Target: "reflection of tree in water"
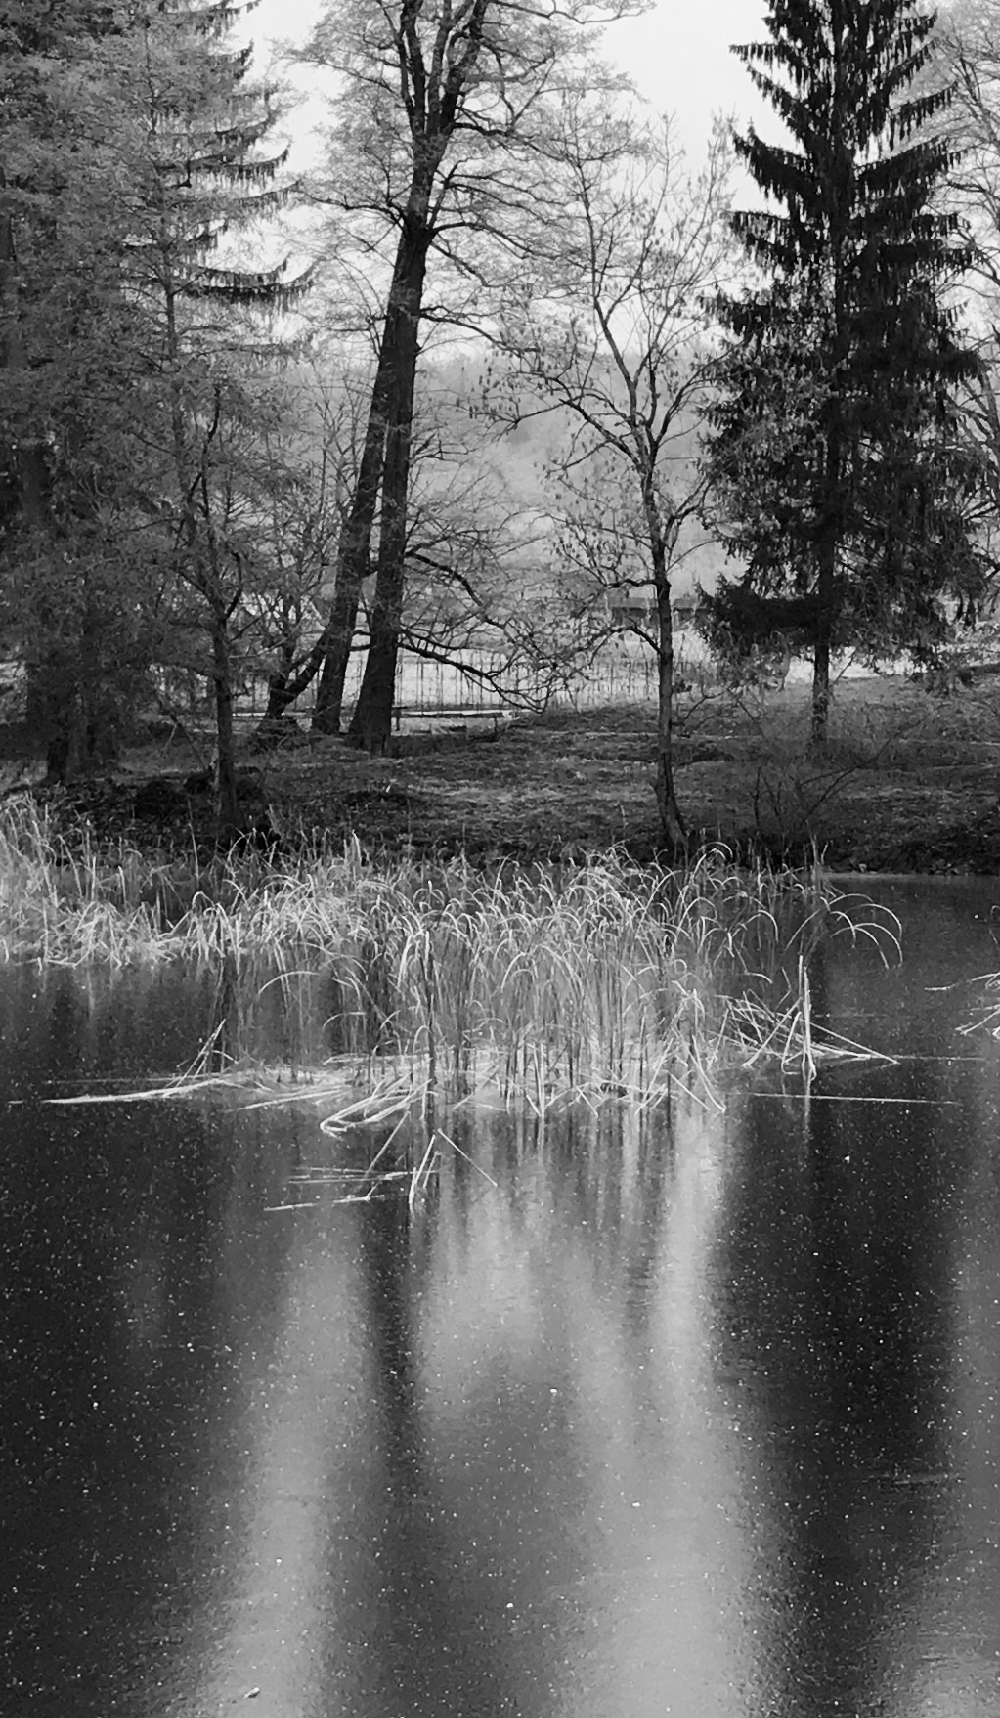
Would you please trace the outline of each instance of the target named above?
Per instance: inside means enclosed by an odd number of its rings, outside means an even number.
[[[633,1323],[640,1350],[657,1229],[648,1212],[664,1200],[671,1156],[662,1131],[635,1124],[615,1105],[596,1118],[584,1114],[548,1123],[524,1116],[449,1120],[448,1130],[460,1152],[446,1156],[439,1187],[430,1205],[411,1214],[404,1198],[385,1196],[364,1209],[362,1249],[379,1448],[371,1461],[376,1487],[370,1519],[357,1525],[374,1536],[381,1585],[365,1625],[373,1646],[369,1682],[381,1713],[545,1714],[564,1669],[554,1611],[545,1627],[546,1605],[561,1606],[591,1572],[590,1551],[580,1539],[580,1517],[592,1500],[580,1467],[607,1455],[591,1441],[602,1410],[592,1403],[584,1442],[565,1416],[572,1413],[581,1360],[563,1344],[586,1330],[589,1297],[617,1330]],[[472,1342],[472,1372],[459,1372],[449,1351],[455,1330],[447,1309],[451,1295],[460,1297],[462,1340]],[[504,1315],[490,1300],[493,1283],[510,1301],[514,1348],[506,1347]],[[544,1289],[563,1257],[572,1274],[549,1302]],[[424,1311],[435,1302],[434,1339],[446,1343],[439,1373]],[[642,1392],[642,1370],[624,1365],[624,1389]],[[583,1295],[572,1273],[583,1264],[589,1283]],[[501,1182],[489,1188],[470,1158]]]
[[[580,1105],[544,1121],[524,1114],[493,1118],[489,1127],[457,1118],[451,1130],[464,1155],[456,1159],[451,1183],[451,1208],[467,1240],[470,1202],[481,1189],[468,1158],[480,1159],[489,1140],[500,1161],[493,1162],[511,1218],[523,1225],[536,1210],[540,1190],[544,1207],[563,1213],[568,1230],[586,1242],[596,1288],[599,1284],[604,1304],[620,1309],[623,1331],[629,1334],[635,1356],[645,1356],[649,1346],[650,1284],[659,1259],[675,1168],[672,1103],[666,1100],[653,1111],[637,1111],[614,1101],[595,1112]],[[644,1374],[634,1367],[630,1375],[638,1388]],[[513,1159],[514,1173],[502,1173]],[[518,1174],[521,1165],[531,1174]]]
[[[663,1221],[668,1205],[674,1168],[671,1105],[666,1101],[653,1113],[635,1112],[622,1105],[610,1105],[594,1117],[579,1112],[568,1116],[553,1145],[556,1162],[574,1189],[575,1217],[591,1240],[594,1268],[604,1279],[605,1287],[621,1304],[623,1331],[630,1335],[634,1355],[644,1355],[648,1349],[650,1285],[662,1245]],[[633,1381],[638,1385],[642,1373],[632,1369]]]
[[[404,1197],[392,1196],[372,1200],[361,1229],[362,1271],[368,1287],[368,1331],[380,1448],[372,1454],[374,1473],[382,1478],[365,1528],[372,1538],[382,1582],[375,1597],[377,1615],[364,1619],[371,1651],[367,1683],[384,1718],[416,1712],[484,1716],[519,1710],[507,1700],[502,1662],[495,1657],[493,1635],[451,1558],[449,1536],[440,1529],[433,1488],[427,1470],[416,1330],[423,1282],[414,1237],[421,1218],[414,1219]]]
[[[747,1598],[755,1629],[759,1675],[777,1677],[792,1710],[825,1713],[839,1700],[850,1710],[869,1710],[878,1696],[887,1632],[913,1595],[938,1534],[941,1485],[948,1459],[951,1233],[948,1214],[951,1152],[932,1109],[816,1101],[804,1108],[789,1102],[748,1101],[713,1260],[717,1365],[737,1382],[740,1457],[747,1494],[756,1499],[753,1526],[758,1590]],[[868,1068],[863,1091],[874,1096],[884,1080],[894,1096],[927,1097],[925,1077],[919,1067],[887,1074]]]

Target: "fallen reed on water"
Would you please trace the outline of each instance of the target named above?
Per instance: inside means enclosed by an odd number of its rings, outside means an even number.
[[[387,1114],[415,1092],[489,1087],[543,1107],[566,1093],[654,1102],[678,1082],[707,1089],[722,1063],[813,1066],[817,1058],[864,1053],[813,1021],[808,980],[808,956],[820,938],[870,938],[886,958],[896,945],[892,918],[862,897],[838,893],[813,874],[760,865],[739,868],[722,848],[711,849],[683,869],[635,864],[619,851],[594,855],[584,863],[500,864],[480,869],[464,859],[370,861],[355,842],[338,851],[319,849],[280,869],[251,858],[220,859],[204,870],[159,869],[124,849],[111,862],[88,849],[72,857],[37,814],[15,805],[0,824],[0,944],[8,957],[67,963],[147,964],[180,959],[225,975],[226,1004],[248,1019],[255,1000],[276,984],[288,995],[321,980],[334,1051],[325,1068],[333,1085],[361,1076],[369,1110],[394,1093]]]

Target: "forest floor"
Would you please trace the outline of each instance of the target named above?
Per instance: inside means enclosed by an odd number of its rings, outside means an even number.
[[[815,759],[808,750],[808,687],[800,682],[761,694],[686,696],[681,699],[676,778],[678,797],[694,845],[718,839],[742,855],[751,848],[796,863],[816,850],[832,869],[1000,873],[1000,675],[985,674],[942,695],[902,676],[843,678],[837,686],[827,753]],[[654,710],[648,705],[561,711],[514,719],[494,737],[476,737],[454,729],[401,735],[401,755],[372,758],[337,740],[293,732],[294,743],[261,754],[245,744],[245,763],[259,773],[258,804],[266,800],[287,840],[322,832],[336,840],[354,835],[368,849],[441,854],[464,850],[472,859],[570,857],[619,844],[641,860],[660,851],[654,792]],[[155,777],[181,783],[204,759],[181,738],[138,747],[99,777],[65,789],[34,789],[51,804],[61,827],[91,830],[99,841],[121,838],[160,858],[204,844],[211,831],[207,795],[137,816],[136,790]],[[10,785],[21,767],[14,760],[5,767]]]

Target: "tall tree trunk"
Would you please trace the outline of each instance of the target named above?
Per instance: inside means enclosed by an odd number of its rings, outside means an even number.
[[[824,626],[825,614],[821,611],[817,626],[817,636],[814,646],[810,725],[810,746],[819,753],[827,747],[831,694],[830,667],[831,652],[828,626]]]
[[[404,223],[397,260],[396,280],[398,315],[385,441],[378,563],[372,605],[368,659],[350,731],[352,741],[373,753],[384,752],[390,737],[405,583],[405,567],[415,381],[418,352],[418,327],[428,248],[426,229],[421,225]]]
[[[28,655],[25,662],[27,683],[26,719],[29,732],[44,741],[47,782],[65,784],[78,772],[85,750],[84,724],[80,695],[77,651],[72,644],[48,634],[39,652]]]
[[[494,0],[470,0],[461,7],[443,6],[426,48],[422,38],[422,0],[402,0],[384,11],[396,15],[391,34],[410,132],[410,186],[398,241],[359,480],[338,556],[337,582],[315,722],[320,731],[333,731],[340,715],[344,680],[362,580],[367,574],[378,489],[385,463],[391,459],[390,494],[383,504],[382,529],[389,528],[389,546],[380,540],[379,567],[368,662],[351,735],[383,746],[390,726],[402,590],[417,329],[428,253],[445,187],[434,185],[455,129],[463,124],[466,93],[475,86]],[[387,452],[388,421],[393,425],[393,451]]]
[[[368,570],[371,525],[375,508],[364,530],[364,542],[359,535],[345,545],[344,557],[338,556],[338,572],[328,622],[324,631],[319,684],[312,723],[313,731],[325,734],[340,733],[345,680],[356,629],[361,587]],[[349,522],[344,528],[345,535],[350,528]],[[364,525],[359,520],[359,533]]]
[[[233,840],[239,832],[239,813],[236,784],[232,639],[228,626],[239,597],[227,601],[214,525],[212,493],[209,482],[209,452],[221,415],[221,385],[215,384],[214,417],[197,456],[188,452],[179,369],[180,348],[176,317],[176,293],[168,292],[165,299],[169,358],[175,367],[172,379],[172,429],[175,472],[181,505],[181,537],[189,558],[186,581],[197,590],[206,604],[212,659],[213,694],[216,722],[216,836],[221,843]],[[199,508],[204,526],[204,539],[200,541],[198,525]],[[198,461],[192,477],[193,458]]]
[[[291,689],[291,671],[283,667],[269,674],[267,682],[267,702],[260,726],[262,728],[280,723],[296,695]]]
[[[267,676],[267,704],[259,727],[264,730],[280,726],[287,710],[298,694],[297,682],[300,670],[309,663],[312,652],[305,660],[305,664],[301,661],[296,665],[298,626],[293,627],[288,623],[278,648],[278,663]]]
[[[268,702],[263,721],[280,719],[288,708],[298,699],[320,672],[324,663],[329,628],[325,628],[297,670],[278,669],[268,678]]]
[[[235,758],[234,711],[232,653],[227,610],[220,604],[213,604],[211,635],[218,758],[217,769],[218,838],[222,842],[231,842],[239,832],[240,827]]]
[[[656,797],[664,839],[669,846],[675,849],[682,847],[686,839],[686,830],[677,802],[674,779],[674,761],[673,752],[675,672],[673,633],[673,614],[670,582],[665,563],[656,567],[656,602],[659,632],[658,645],[658,694],[656,748]]]
[[[830,15],[833,49],[833,104],[839,157],[829,170],[835,173],[838,193],[829,221],[834,313],[830,359],[826,372],[834,381],[826,407],[822,505],[816,588],[819,604],[814,644],[810,734],[811,749],[821,754],[827,747],[831,698],[831,653],[837,602],[837,567],[846,537],[848,510],[844,489],[845,467],[845,418],[844,377],[850,373],[852,312],[849,294],[852,162],[843,145],[855,120],[850,98],[849,31],[851,6],[843,0],[834,0]]]
[[[316,732],[335,734],[340,730],[345,679],[356,628],[361,586],[370,569],[371,539],[383,470],[387,420],[395,366],[399,316],[397,281],[404,252],[404,239],[400,238],[371,398],[364,447],[350,511],[342,527],[338,548],[335,582],[329,618],[315,649],[322,665],[312,726]]]
[[[29,720],[34,732],[44,738],[47,780],[65,784],[78,771],[86,751],[80,680],[82,641],[61,597],[54,602],[44,579],[23,625],[28,645]],[[60,553],[52,507],[50,470],[44,443],[36,442],[19,447],[16,459],[19,499],[20,526],[29,539],[28,553],[44,554],[50,574]],[[37,642],[32,650],[32,634]]]
[[[79,748],[80,714],[73,645],[60,637],[62,617],[47,611],[48,599],[44,581],[23,622],[28,693],[27,710],[29,729],[45,742],[47,780],[65,782],[73,772]],[[55,549],[51,497],[51,481],[46,442],[36,434],[22,432],[18,443],[3,451],[8,454],[12,481],[9,505],[17,529],[30,540],[29,553],[45,548],[50,556]],[[0,370],[26,373],[21,317],[21,286],[14,220],[9,208],[2,206],[7,181],[0,165]]]
[[[409,426],[393,424],[388,431],[383,483],[380,540],[375,590],[371,607],[368,656],[359,695],[349,731],[351,741],[374,755],[385,753],[391,732],[404,584],[406,516],[409,461],[409,450],[400,444],[409,441]]]
[[[658,681],[655,791],[664,841],[673,849],[683,847],[687,832],[677,803],[674,779],[673,745],[675,680],[673,613],[670,577],[670,557],[676,545],[678,522],[664,523],[655,483],[656,454],[637,436],[635,440],[648,545],[653,575],[658,625],[657,648],[657,677]]]
[[[836,416],[839,402],[834,402],[835,422],[828,432],[825,480],[827,505],[825,522],[818,548],[816,593],[818,598],[818,611],[814,636],[810,739],[811,748],[819,752],[823,751],[827,744],[831,693],[831,652],[837,600],[837,573],[838,556],[844,533],[844,505],[842,493],[839,425]]]

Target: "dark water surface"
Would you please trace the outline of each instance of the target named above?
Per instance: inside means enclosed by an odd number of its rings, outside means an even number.
[[[907,963],[895,973],[835,945],[814,970],[814,1004],[845,1031],[905,1058],[821,1076],[812,1096],[736,1092],[723,1115],[697,1109],[640,1120],[610,1109],[548,1124],[499,1116],[452,1124],[456,1139],[498,1185],[456,1156],[445,1163],[437,1191],[411,1213],[402,1195],[345,1205],[340,1184],[295,1176],[368,1158],[370,1141],[325,1139],[309,1111],[237,1112],[217,1102],[52,1108],[42,1099],[183,1067],[204,1033],[204,1003],[176,978],[153,985],[6,973],[0,987],[0,1718],[404,1718],[833,1718],[1000,1718],[1000,1043],[957,1035],[983,987],[939,988],[1000,967],[988,913],[997,891],[972,883],[882,887],[905,923]]]

